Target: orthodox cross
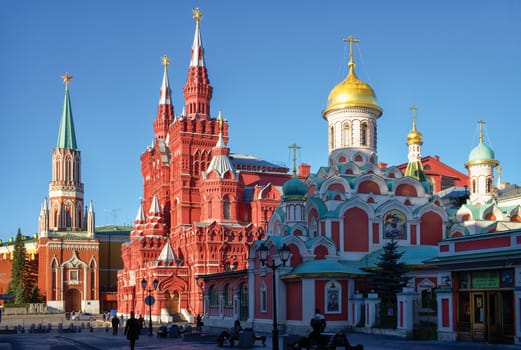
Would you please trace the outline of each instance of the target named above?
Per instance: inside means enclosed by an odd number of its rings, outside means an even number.
[[[483,126],[485,123],[481,118],[478,122],[478,123],[480,126],[479,142],[482,143],[483,143]]]
[[[69,72],[65,73],[65,75],[61,76],[61,77],[66,85],[66,90],[68,90],[68,85],[72,78],[72,76],[67,73]]]
[[[413,126],[413,130],[416,130],[416,117],[417,107],[413,105],[413,106],[410,107],[410,109],[412,112]]]
[[[352,35],[350,35],[347,39],[343,39],[344,42],[349,42],[349,53],[350,61],[348,62],[352,63],[353,61],[353,43],[358,43],[361,41],[357,39],[354,39]]]
[[[296,154],[296,150],[302,148],[299,146],[295,144],[297,143],[295,143],[292,145],[287,147],[293,149],[293,177],[295,177],[297,176],[296,165],[297,158]]]

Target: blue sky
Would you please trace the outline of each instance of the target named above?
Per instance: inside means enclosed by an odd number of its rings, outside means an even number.
[[[132,223],[143,191],[139,156],[151,142],[162,76],[161,56],[166,53],[171,59],[169,74],[176,115],[183,107],[182,89],[186,78],[195,25],[191,10],[199,6],[204,14],[201,24],[206,63],[214,92],[211,114],[221,111],[230,124],[230,152],[252,154],[270,161],[290,164],[292,155],[287,146],[296,143],[302,147],[298,154],[298,161],[310,164],[313,172],[327,163],[327,124],[321,115],[331,89],[345,77],[347,70],[347,50],[342,39],[352,35],[361,40],[354,50],[357,74],[363,80],[371,84],[384,111],[378,122],[378,153],[380,161],[395,165],[407,162],[406,136],[411,127],[410,105],[418,106],[417,126],[424,136],[423,155],[439,155],[441,160],[463,172],[468,155],[477,142],[477,119],[485,119],[486,142],[492,147],[503,168],[502,181],[520,184],[518,108],[521,100],[521,2],[516,0],[482,1],[255,1],[22,1],[4,0],[0,5],[0,113],[2,124],[0,131],[0,239],[14,236],[19,226],[24,234],[36,233],[41,202],[48,194],[48,185],[51,178],[51,155],[56,143],[65,87],[60,77],[67,71],[74,77],[69,87],[78,145],[82,153],[82,167],[86,201],[93,201],[98,225]]]

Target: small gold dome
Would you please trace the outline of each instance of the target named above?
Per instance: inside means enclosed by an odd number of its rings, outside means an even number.
[[[382,108],[376,104],[376,96],[370,85],[360,80],[356,75],[354,69],[354,62],[349,62],[349,73],[346,78],[332,89],[329,95],[326,109],[322,113],[324,117],[330,111],[337,108],[354,107],[365,107],[370,108],[376,111],[378,118],[382,113]]]
[[[417,144],[423,144],[423,138],[422,133],[413,128],[414,129],[410,131],[407,136],[407,143],[408,145]]]

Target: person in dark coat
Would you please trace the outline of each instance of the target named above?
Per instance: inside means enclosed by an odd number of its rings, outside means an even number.
[[[131,311],[130,316],[131,317],[127,320],[124,333],[129,341],[130,341],[130,350],[134,350],[136,340],[139,339],[139,335],[140,331],[139,324],[138,320],[135,317],[135,315],[133,311]]]
[[[120,321],[116,314],[112,319],[111,322],[112,323],[113,335],[117,335],[118,331],[118,329]]]

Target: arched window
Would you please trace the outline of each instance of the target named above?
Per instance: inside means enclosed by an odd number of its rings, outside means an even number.
[[[95,295],[96,290],[96,286],[95,283],[96,279],[95,272],[96,272],[95,265],[94,261],[91,261],[90,266],[90,287],[91,287],[90,291],[91,293],[90,298],[91,300],[95,300],[96,298],[96,293]]]
[[[231,284],[227,284],[225,287],[225,299],[224,297],[225,302],[225,306],[232,306],[233,304],[233,287]]]
[[[332,125],[330,128],[330,147],[333,148],[335,147],[335,141],[334,132],[334,128]]]
[[[265,282],[263,281],[261,286],[260,289],[260,308],[261,312],[267,312],[267,290]]]
[[[58,279],[58,274],[59,270],[58,268],[58,264],[56,260],[54,260],[52,264],[52,274],[51,279],[52,293],[51,300],[57,300],[57,291],[58,287],[57,283]]]
[[[361,124],[360,136],[361,146],[367,146],[368,133],[368,129],[367,122],[366,124],[365,122]]]
[[[476,179],[472,179],[472,193],[475,194],[477,190],[476,185]]]
[[[72,217],[71,214],[71,210],[68,206],[65,210],[65,224],[66,228],[71,228]]]
[[[350,137],[350,127],[348,123],[344,123],[346,124],[343,124],[343,134],[342,132],[343,138],[343,146],[349,146],[351,142]]]
[[[486,185],[486,191],[487,193],[491,193],[492,191],[492,180],[491,178],[487,178]]]
[[[223,211],[224,219],[230,219],[230,201],[228,197],[225,197],[223,205]]]
[[[211,286],[209,290],[209,303],[211,307],[218,307],[219,305],[218,291],[217,286],[213,285],[215,286]]]
[[[341,288],[340,284],[336,281],[331,281],[326,284],[325,289],[325,297],[326,313],[330,313],[335,314],[341,313]]]

